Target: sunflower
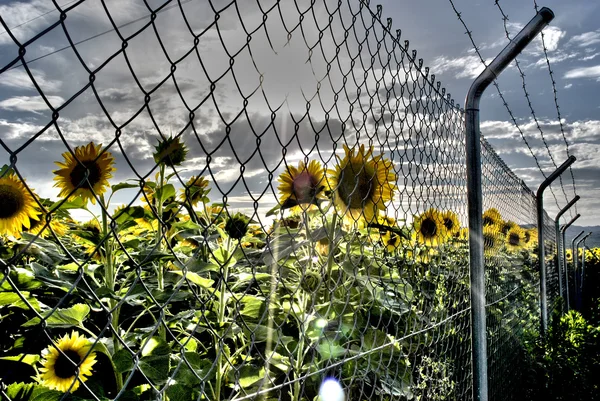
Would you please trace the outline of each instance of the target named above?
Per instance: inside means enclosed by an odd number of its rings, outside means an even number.
[[[81,383],[86,381],[92,374],[92,368],[96,361],[96,356],[95,352],[90,352],[92,345],[85,337],[74,331],[69,335],[67,334],[58,340],[56,346],[52,345],[41,352],[43,357],[42,366],[39,370],[41,373],[38,378],[42,385],[51,389],[63,392],[74,391],[78,389]]]
[[[490,208],[485,211],[483,215],[483,226],[501,225],[499,224],[501,224],[503,220],[501,215],[496,208]]]
[[[85,222],[77,229],[73,233],[73,235],[77,241],[82,245],[86,254],[98,261],[102,259],[103,255],[102,249],[98,246],[102,241],[102,230],[97,220],[93,219],[92,220]]]
[[[364,220],[368,223],[374,219],[378,212],[385,209],[385,204],[392,200],[393,192],[396,188],[395,182],[398,177],[393,170],[392,162],[381,155],[373,156],[373,147],[366,148],[361,144],[357,152],[344,145],[345,156],[342,160],[337,156],[339,162],[335,169],[328,170],[330,187],[334,190],[334,203],[344,214],[347,221],[353,224],[359,220]]]
[[[230,216],[227,220],[225,227],[225,231],[231,239],[241,240],[246,234],[248,230],[249,218],[241,213],[237,213],[233,216]]]
[[[524,231],[524,245],[528,248],[533,248],[537,242],[538,234],[538,230],[535,228],[531,228]]]
[[[502,242],[502,235],[497,225],[488,225],[483,227],[484,256],[492,256],[496,254]]]
[[[211,191],[207,188],[209,184],[208,180],[204,177],[200,177],[192,176],[187,182],[182,190],[181,200],[184,202],[187,201],[194,207],[200,202],[206,203],[210,200],[205,196]]]
[[[446,231],[449,236],[453,236],[459,233],[460,227],[460,223],[459,223],[457,214],[449,210],[442,213],[441,214]]]
[[[67,232],[67,226],[60,221],[59,221],[57,217],[53,217],[49,224],[46,224],[48,217],[47,213],[41,211],[41,214],[38,218],[38,220],[31,219],[29,228],[23,227],[23,231],[28,232],[33,235],[38,235],[42,237],[47,237],[52,234],[49,228],[48,230],[49,226],[55,234],[59,237],[65,236]]]
[[[64,162],[55,162],[61,169],[53,171],[55,175],[54,180],[57,181],[54,186],[61,189],[59,196],[64,197],[70,196],[71,199],[80,195],[84,201],[89,199],[95,205],[95,195],[100,195],[104,193],[109,185],[108,181],[112,176],[112,172],[117,169],[113,167],[114,159],[111,153],[107,151],[101,154],[102,144],[96,145],[91,141],[88,145],[76,147],[74,153],[66,152],[62,154]]]
[[[454,237],[459,240],[462,241],[467,241],[469,238],[469,228],[467,227],[462,227],[455,233]]]
[[[167,166],[172,167],[181,165],[185,160],[188,150],[184,143],[180,142],[180,137],[170,137],[159,141],[158,145],[155,147],[156,151],[153,155],[154,159],[157,164],[163,163]]]
[[[297,167],[291,166],[287,166],[287,170],[279,176],[278,180],[280,184],[278,187],[280,194],[280,202],[282,209],[291,208],[295,211],[307,210],[312,205],[318,204],[318,199],[325,199],[325,178],[324,171],[320,163],[315,160],[311,160],[307,167],[304,161],[300,161]]]
[[[391,231],[387,231],[386,233],[381,236],[381,241],[385,248],[388,252],[394,252],[401,244],[401,237],[395,232]]]
[[[413,238],[417,243],[432,246],[437,246],[445,242],[448,236],[442,215],[436,208],[431,208],[417,217],[415,219],[413,223]]]
[[[565,252],[565,257],[567,262],[572,262],[573,260],[573,254],[571,249],[567,249]]]
[[[506,235],[509,231],[516,227],[519,227],[515,222],[511,221],[505,221],[501,224],[500,228],[502,233]]]
[[[521,250],[525,247],[525,232],[522,228],[515,224],[505,235],[505,242],[506,246],[509,251],[517,252]]]
[[[23,182],[15,174],[8,174],[0,179],[0,235],[5,234],[19,237],[24,227],[26,229],[30,228],[32,222],[37,220],[40,212],[36,208],[36,204],[34,198],[26,188]]]

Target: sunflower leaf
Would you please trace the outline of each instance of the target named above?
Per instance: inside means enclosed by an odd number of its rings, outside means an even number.
[[[54,311],[50,311],[44,316],[47,327],[60,328],[66,328],[78,326],[82,326],[83,322],[90,312],[90,306],[83,304],[76,304],[71,307],[64,309],[57,309]],[[37,325],[41,323],[40,318],[36,317],[22,324],[22,327],[28,327]]]
[[[118,191],[124,189],[138,188],[139,190],[140,186],[139,183],[133,184],[135,183],[131,183],[121,182],[123,183],[116,184],[111,187],[113,194]]]
[[[77,197],[67,201],[58,201],[53,204],[48,208],[51,210],[58,209],[62,210],[75,209],[80,209],[86,206],[86,202],[82,197]]]
[[[214,284],[214,280],[202,277],[196,273],[190,271],[184,272],[180,270],[175,270],[173,271],[168,271],[171,273],[176,274],[183,277],[202,288],[211,289],[213,284]]]

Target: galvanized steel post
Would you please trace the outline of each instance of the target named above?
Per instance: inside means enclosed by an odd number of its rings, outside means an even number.
[[[547,308],[546,277],[545,254],[544,231],[544,203],[543,196],[545,189],[571,165],[577,160],[574,156],[570,156],[567,160],[543,181],[536,194],[537,208],[538,240],[538,258],[540,274],[541,323],[541,336],[544,337],[548,327],[547,318],[548,313]]]
[[[582,307],[582,293],[581,291],[582,287],[583,275],[583,271],[585,263],[585,247],[582,251],[582,264],[581,271],[579,274],[579,280],[577,280],[578,276],[577,265],[575,265],[574,273],[575,281],[575,300],[576,310],[581,311]],[[585,245],[585,240],[593,233],[590,232],[578,241],[575,247],[578,253],[573,255],[574,261],[578,256],[579,244],[584,243]]]
[[[566,230],[582,215],[578,214],[567,223],[560,228],[561,232],[563,248],[563,252],[561,256],[562,257],[563,265],[565,273],[566,300],[567,310],[566,308],[567,313],[570,309],[569,279],[568,266],[566,259]]]
[[[511,41],[473,82],[466,97],[465,106],[465,123],[468,209],[469,225],[470,279],[470,285],[473,373],[473,400],[478,401],[488,401],[487,351],[485,303],[485,276],[484,265],[482,181],[481,154],[481,144],[479,110],[480,101],[484,91],[489,85],[535,37],[554,17],[554,13],[544,6],[537,14]]]
[[[573,238],[571,246],[572,250],[573,269],[574,275],[573,274],[574,282],[574,299],[576,302],[577,294],[577,269],[578,255],[576,246],[576,242],[579,237],[585,233],[585,231],[581,231],[578,235]]]
[[[561,238],[560,231],[559,227],[560,219],[565,212],[569,209],[580,199],[580,195],[576,195],[564,208],[560,210],[555,219],[555,232],[557,244],[557,258],[559,281],[559,291],[560,297],[563,297],[563,272],[565,271],[565,267],[562,265],[563,259],[563,254],[564,242],[561,242]]]

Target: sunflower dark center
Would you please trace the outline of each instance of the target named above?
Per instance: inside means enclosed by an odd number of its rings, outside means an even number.
[[[100,181],[101,177],[101,169],[95,161],[91,160],[92,161],[84,161],[75,165],[73,169],[70,174],[70,181],[73,186],[82,188],[90,190]]]
[[[444,225],[448,231],[452,230],[454,226],[454,221],[452,219],[446,218],[448,219],[444,219]]]
[[[343,202],[351,209],[362,209],[367,201],[371,201],[375,192],[374,177],[367,172],[361,165],[360,167],[349,164],[341,171],[341,179],[338,188],[338,192]]]
[[[517,234],[514,233],[509,235],[508,240],[509,244],[513,246],[519,246],[521,242],[520,236]]]
[[[525,232],[524,239],[524,240],[527,244],[529,242],[531,238],[531,234],[529,232]]]
[[[427,218],[422,221],[420,229],[421,234],[426,238],[430,238],[434,237],[437,233],[437,226],[436,222],[432,219],[431,218]]]
[[[317,194],[317,183],[314,177],[307,171],[303,171],[294,178],[292,184],[292,192],[296,199],[299,204],[306,203],[310,203],[314,202],[314,199]]]
[[[59,355],[54,366],[55,374],[60,378],[69,378],[75,376],[77,370],[78,364],[82,361],[79,355],[76,351],[70,350],[63,350],[64,354],[59,354]]]
[[[4,185],[0,185],[0,219],[5,219],[15,217],[23,208],[25,204],[25,199],[23,195],[19,190],[19,189],[12,186],[3,184]]]
[[[229,236],[233,239],[239,240],[243,238],[246,234],[248,225],[244,220],[236,218],[231,218],[226,222],[225,230]]]

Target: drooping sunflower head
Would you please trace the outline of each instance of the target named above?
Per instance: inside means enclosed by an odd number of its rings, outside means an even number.
[[[160,140],[158,144],[155,148],[156,150],[153,155],[154,159],[157,164],[163,163],[167,166],[172,167],[181,165],[185,160],[188,150],[184,143],[181,142],[179,136],[175,137],[171,137]]]
[[[225,227],[225,231],[230,238],[237,240],[241,240],[246,234],[248,230],[249,221],[248,217],[240,213],[236,213],[235,215],[229,217],[226,222]]]
[[[38,377],[40,384],[51,389],[63,392],[71,391],[75,391],[79,388],[80,384],[86,381],[92,374],[92,368],[96,362],[96,356],[95,352],[90,352],[92,346],[91,342],[77,332],[73,331],[71,335],[67,334],[58,340],[57,345],[51,345],[42,352],[43,359],[41,363],[40,373]]]
[[[511,221],[504,221],[501,225],[501,232],[506,235],[510,230],[516,227],[519,227],[515,222]]]
[[[64,161],[60,162],[54,162],[61,168],[54,171],[56,184],[54,186],[60,188],[59,196],[64,197],[75,198],[79,196],[85,201],[89,199],[95,205],[95,198],[94,194],[98,196],[104,193],[109,185],[109,179],[112,178],[112,172],[117,169],[113,167],[114,159],[110,152],[106,151],[102,153],[102,144],[97,145],[91,142],[88,145],[76,147],[73,153],[67,152],[62,154]]]
[[[413,239],[419,244],[430,246],[437,246],[443,243],[447,240],[448,236],[442,215],[437,209],[431,208],[414,219],[413,226]]]
[[[211,191],[208,188],[209,183],[207,179],[203,177],[197,176],[192,176],[187,182],[182,190],[181,201],[188,201],[192,206],[196,206],[199,202],[208,203],[209,199],[205,196]]]
[[[483,226],[501,225],[502,221],[502,217],[498,210],[495,208],[490,208],[485,211],[483,215]]]
[[[456,235],[460,229],[460,225],[457,214],[449,210],[442,213],[441,216],[443,220],[443,223],[446,229],[447,235],[452,236]]]
[[[31,224],[39,219],[40,212],[36,209],[36,202],[21,180],[15,174],[7,174],[0,178],[0,235],[12,235],[19,238],[21,230],[30,228]]]
[[[373,156],[373,146],[366,149],[364,145],[360,145],[358,149],[350,149],[344,144],[345,156],[342,160],[338,157],[339,161],[335,169],[328,170],[330,186],[334,192],[334,204],[345,217],[346,221],[352,224],[362,220],[368,223],[372,222],[379,212],[386,209],[386,204],[392,200],[393,192],[396,188],[397,175],[394,171],[392,162],[381,155]]]
[[[505,235],[505,243],[508,250],[513,252],[517,252],[521,250],[525,247],[525,232],[522,228],[515,224]]]
[[[324,170],[319,161],[311,160],[307,166],[303,160],[299,162],[298,167],[291,166],[287,166],[287,170],[279,176],[278,180],[280,184],[278,188],[280,195],[280,202],[282,209],[291,208],[296,211],[307,210],[307,208],[318,203],[318,199],[325,198],[326,183]]]
[[[92,220],[85,222],[77,229],[73,231],[73,235],[76,241],[82,245],[86,254],[91,256],[94,260],[101,260],[102,256],[102,249],[98,246],[102,241],[102,232],[99,224],[94,218]]]
[[[499,229],[497,225],[488,225],[483,227],[484,256],[492,256],[496,255],[500,248],[502,244],[502,240],[503,236]]]

